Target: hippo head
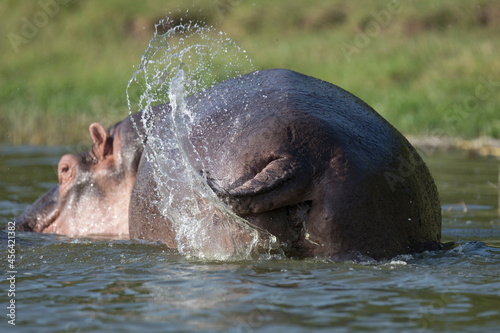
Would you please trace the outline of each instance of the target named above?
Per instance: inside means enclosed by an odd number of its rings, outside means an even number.
[[[79,236],[101,235],[112,236],[128,236],[128,217],[130,194],[134,183],[138,165],[142,151],[142,145],[129,117],[128,118],[113,126],[107,132],[99,123],[94,123],[88,128],[93,141],[93,146],[89,151],[79,155],[70,154],[62,156],[58,165],[58,173],[59,183],[40,198],[16,219],[17,230],[62,234],[74,237]]]

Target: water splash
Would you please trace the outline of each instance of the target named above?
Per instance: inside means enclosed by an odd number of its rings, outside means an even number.
[[[235,214],[219,199],[208,185],[203,171],[211,161],[200,157],[196,149],[188,139],[192,126],[201,121],[201,115],[191,111],[185,102],[187,97],[218,82],[253,70],[253,66],[246,53],[222,32],[195,22],[188,22],[169,29],[164,33],[158,33],[160,25],[168,25],[168,21],[156,25],[156,31],[138,67],[127,88],[128,103],[131,114],[142,110],[141,125],[147,138],[145,154],[154,171],[152,176],[156,182],[160,202],[156,203],[160,212],[172,222],[175,229],[178,249],[183,254],[210,259],[244,259],[258,255],[268,255],[277,247],[275,237],[263,230],[259,230]]]

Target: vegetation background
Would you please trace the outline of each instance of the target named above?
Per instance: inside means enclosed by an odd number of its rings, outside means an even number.
[[[90,122],[99,121],[106,127],[124,118],[128,113],[125,90],[153,34],[155,23],[168,16],[176,22],[190,19],[201,20],[225,32],[247,52],[257,69],[281,67],[287,68],[331,82],[355,94],[369,104],[404,134],[422,136],[475,138],[481,136],[500,137],[500,2],[496,0],[371,0],[345,1],[307,0],[203,0],[198,1],[166,0],[132,1],[106,0],[44,0],[32,1],[4,0],[0,3],[0,144],[71,144],[88,136],[87,129]]]

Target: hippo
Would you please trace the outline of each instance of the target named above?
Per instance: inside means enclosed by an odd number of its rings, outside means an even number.
[[[271,234],[275,237],[286,255],[295,258],[318,257],[341,258],[358,255],[378,260],[404,254],[441,249],[441,209],[436,185],[425,163],[406,138],[368,105],[350,93],[330,83],[289,70],[273,69],[258,71],[232,78],[185,98],[186,107],[197,116],[189,128],[179,137],[181,145],[186,144],[190,167],[199,173],[213,192],[230,210],[256,228]],[[94,144],[89,151],[80,155],[66,155],[61,158],[58,168],[59,184],[40,198],[16,219],[17,230],[63,234],[74,237],[93,235],[110,235],[162,242],[175,249],[177,245],[175,225],[158,209],[159,186],[152,174],[156,166],[146,157],[146,151],[152,149],[147,132],[141,125],[142,110],[106,130],[98,123],[91,124],[89,130]],[[160,133],[171,125],[165,115],[172,111],[169,103],[152,106],[155,130]],[[155,153],[168,156],[169,151],[160,151]]]

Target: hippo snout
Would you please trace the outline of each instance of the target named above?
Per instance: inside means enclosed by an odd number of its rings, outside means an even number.
[[[44,232],[42,231],[55,221],[59,214],[58,196],[59,188],[59,184],[50,190],[24,211],[19,217],[15,219],[16,226],[16,230],[23,231]]]

